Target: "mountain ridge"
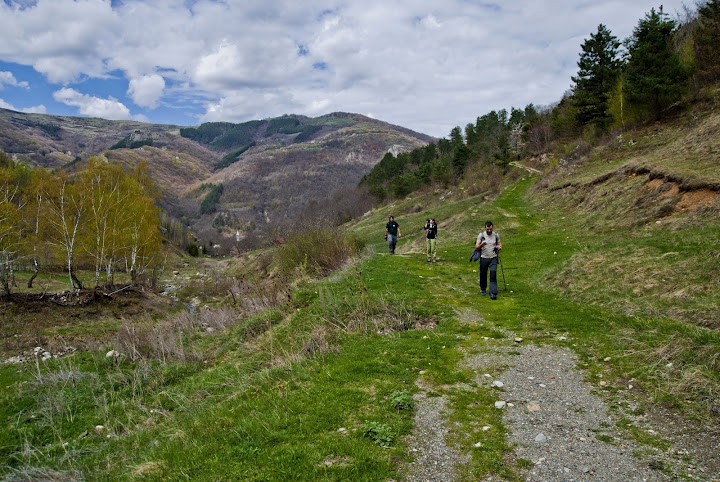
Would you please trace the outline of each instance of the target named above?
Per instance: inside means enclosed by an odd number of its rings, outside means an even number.
[[[217,122],[186,126],[95,118],[32,114],[0,109],[0,148],[13,158],[34,167],[70,169],[94,155],[101,155],[130,169],[144,160],[162,193],[161,207],[195,231],[209,237],[231,239],[239,228],[244,232],[260,230],[269,223],[284,222],[297,216],[309,203],[321,201],[334,190],[353,187],[388,151],[397,152],[409,151],[432,141],[433,137],[359,114],[336,112],[313,118],[294,114],[241,123]],[[198,189],[209,184],[227,184],[219,203],[209,212],[201,212],[203,189]],[[219,212],[230,222],[219,226],[213,221]]]

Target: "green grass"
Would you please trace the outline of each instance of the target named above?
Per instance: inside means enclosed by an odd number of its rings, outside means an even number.
[[[0,365],[0,461],[0,476],[30,469],[82,474],[92,480],[240,479],[249,480],[396,480],[403,465],[409,462],[405,438],[412,430],[414,409],[411,402],[419,378],[429,387],[425,395],[446,397],[452,430],[450,443],[471,457],[460,476],[471,481],[491,475],[514,480],[529,463],[520,458],[513,463],[500,412],[493,407],[493,391],[474,383],[474,374],[461,366],[462,353],[482,350],[482,340],[522,336],[527,343],[557,344],[575,350],[591,381],[608,380],[607,397],[622,397],[617,390],[633,377],[636,395],[648,404],[662,403],[703,421],[715,420],[720,336],[690,320],[708,311],[715,299],[711,291],[697,296],[698,303],[677,304],[679,314],[673,317],[664,301],[653,295],[629,297],[624,288],[633,278],[607,284],[613,273],[591,268],[597,256],[616,258],[624,247],[635,256],[635,272],[671,269],[674,264],[661,255],[676,247],[657,231],[647,228],[640,235],[608,240],[595,232],[581,215],[551,208],[547,197],[531,198],[533,178],[511,185],[491,204],[476,196],[458,200],[405,199],[366,215],[348,230],[367,242],[367,255],[354,265],[319,281],[306,278],[294,284],[287,302],[210,336],[199,332],[186,334],[187,352],[194,352],[186,361],[116,361],[92,350],[44,364]],[[478,296],[477,264],[467,263],[478,232],[486,219],[492,219],[502,238],[506,291],[499,273],[501,292],[496,302]],[[718,223],[678,231],[689,243],[678,250],[694,267],[700,253],[711,250]],[[438,263],[425,263],[422,224],[431,215],[439,222]],[[388,213],[394,215],[404,233],[395,256],[389,256],[382,238]],[[623,427],[640,443],[662,447],[663,439],[650,437],[625,420]],[[707,268],[687,279],[696,287],[715,274]],[[603,433],[596,438],[612,444],[613,439]]]

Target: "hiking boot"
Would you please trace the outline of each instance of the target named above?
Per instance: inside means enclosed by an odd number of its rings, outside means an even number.
[[[491,300],[495,300],[497,299],[497,295],[495,294],[490,294],[490,298]]]
[[[434,257],[432,261],[434,264],[436,261],[436,260]]]
[[[431,261],[431,259],[428,258],[427,261],[429,264]]]
[[[481,296],[485,296],[486,295],[486,291],[485,290],[481,290]]]

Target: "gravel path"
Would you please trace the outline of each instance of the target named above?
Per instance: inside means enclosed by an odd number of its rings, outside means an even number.
[[[446,409],[446,397],[427,397],[424,391],[415,395],[416,410],[415,419],[416,429],[408,441],[414,460],[409,466],[404,481],[450,481],[455,480],[456,469],[460,463],[467,463],[469,457],[463,456],[445,442],[449,431],[443,415]]]
[[[510,368],[494,377],[479,377],[478,381],[487,385],[499,380],[503,385],[502,390],[497,390],[497,401],[505,402],[503,418],[510,430],[509,439],[516,447],[516,457],[529,461],[532,465],[526,474],[526,480],[564,481],[581,480],[625,481],[648,481],[669,480],[662,473],[651,468],[646,461],[631,454],[639,448],[618,434],[604,401],[592,393],[592,386],[585,382],[583,374],[577,369],[575,356],[566,349],[522,345],[511,350],[519,355],[503,356],[503,360]],[[480,371],[491,361],[486,353],[468,359],[466,363]]]
[[[508,440],[515,448],[515,458],[529,467],[521,474],[528,481],[652,481],[678,480],[678,472],[686,479],[720,481],[720,477],[696,468],[674,450],[666,451],[638,445],[617,428],[618,412],[611,413],[606,402],[594,393],[594,387],[586,381],[584,372],[577,368],[577,359],[570,349],[547,346],[539,347],[525,342],[515,343],[511,339],[491,340],[481,353],[466,356],[465,362],[476,374],[475,382],[496,392],[497,410],[503,410],[503,421],[509,429]],[[449,431],[443,414],[448,409],[445,397],[428,397],[424,394],[428,387],[419,386],[422,390],[416,397],[415,432],[407,442],[414,459],[403,480],[414,481],[456,481],[457,467],[470,459],[448,445],[446,438]]]

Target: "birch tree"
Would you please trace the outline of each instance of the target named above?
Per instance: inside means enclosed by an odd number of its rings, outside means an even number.
[[[70,283],[72,289],[82,289],[83,285],[74,273],[74,265],[76,252],[78,245],[81,226],[87,215],[86,211],[87,193],[74,184],[65,171],[60,171],[57,176],[49,183],[46,195],[49,214],[50,242],[63,252]]]
[[[6,296],[11,295],[12,274],[11,255],[19,242],[19,233],[18,224],[20,220],[17,203],[19,195],[19,189],[17,181],[17,175],[12,161],[4,152],[0,151],[0,283]]]

